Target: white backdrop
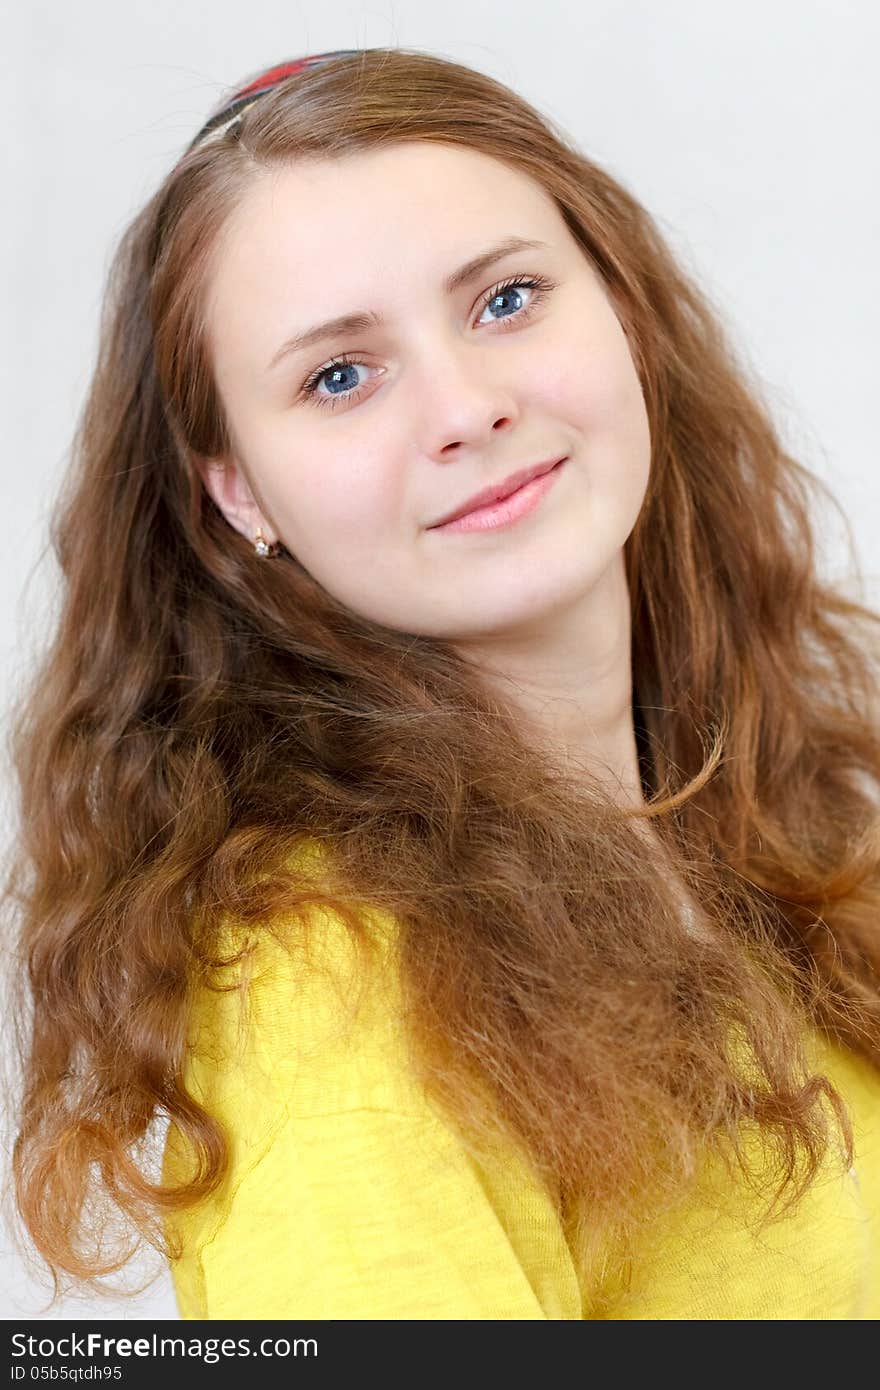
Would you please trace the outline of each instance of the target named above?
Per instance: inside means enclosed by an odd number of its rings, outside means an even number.
[[[136,6],[109,0],[79,0],[73,7],[20,0],[5,12],[3,65],[6,214],[0,221],[3,287],[3,506],[0,510],[0,616],[5,700],[11,696],[51,626],[55,566],[46,552],[46,520],[92,369],[104,279],[115,240],[199,127],[218,96],[239,78],[283,59],[330,49],[382,45],[419,48],[477,67],[515,88],[558,123],[648,207],[682,260],[710,295],[765,385],[788,448],[830,484],[851,522],[868,600],[880,606],[877,536],[880,502],[875,416],[880,275],[876,141],[880,115],[876,70],[880,9],[869,0],[740,0],[728,7],[697,0],[540,0],[481,0],[337,3],[323,7],[281,0],[154,1]],[[8,1124],[4,1138],[4,1225],[0,1232],[0,1309],[6,1319],[42,1316],[48,1289],[22,1255],[10,1219]],[[138,1298],[69,1297],[52,1313],[53,1318],[177,1317],[169,1277],[165,1274]],[[823,528],[823,569],[852,585],[842,529],[832,513]],[[3,765],[4,843],[9,846],[10,779]],[[155,1266],[154,1255],[126,1275],[129,1288]]]

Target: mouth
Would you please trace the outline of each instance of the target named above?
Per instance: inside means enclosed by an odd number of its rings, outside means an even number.
[[[510,525],[535,510],[542,499],[553,487],[567,460],[567,456],[540,469],[533,467],[526,471],[526,480],[513,490],[500,497],[496,494],[492,500],[459,512],[445,521],[426,529],[444,533],[494,530]]]
[[[536,478],[546,475],[565,461],[565,457],[550,460],[521,469],[510,475],[501,483],[481,490],[460,507],[425,529],[439,529],[511,497]]]

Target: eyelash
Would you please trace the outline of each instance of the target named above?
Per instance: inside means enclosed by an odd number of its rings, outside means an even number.
[[[500,326],[512,321],[519,322],[528,317],[549,292],[556,288],[556,284],[541,274],[530,277],[519,276],[508,279],[498,285],[485,295],[480,309],[481,313],[494,298],[514,288],[528,288],[535,291],[526,307],[496,321]],[[339,403],[348,403],[358,398],[363,387],[355,387],[349,392],[333,396],[322,396],[316,390],[323,376],[342,366],[361,365],[357,357],[349,354],[342,354],[331,362],[312,373],[302,385],[301,394],[315,404],[332,409]]]

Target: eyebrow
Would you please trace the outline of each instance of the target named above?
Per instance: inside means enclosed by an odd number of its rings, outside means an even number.
[[[267,369],[271,371],[284,357],[303,350],[330,336],[361,331],[382,325],[384,321],[376,311],[353,311],[319,323],[287,339],[272,356]],[[534,249],[547,249],[548,243],[512,235],[497,243],[471,258],[446,278],[444,288],[447,294],[451,295],[481,274],[493,263],[518,251]]]

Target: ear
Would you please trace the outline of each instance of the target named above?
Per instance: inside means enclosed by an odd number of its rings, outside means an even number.
[[[252,542],[259,527],[270,546],[278,539],[255,499],[251,488],[240,466],[230,459],[197,457],[195,461],[197,469],[207,491],[230,525]]]

